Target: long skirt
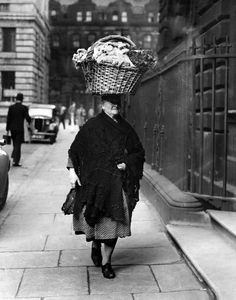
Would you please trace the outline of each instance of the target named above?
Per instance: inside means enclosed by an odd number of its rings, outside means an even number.
[[[123,191],[123,199],[124,207],[125,221],[123,222],[115,221],[110,218],[106,217],[101,217],[98,223],[96,223],[94,227],[89,226],[84,217],[85,206],[78,219],[73,216],[73,227],[76,234],[86,234],[86,241],[101,240],[99,241],[110,239],[114,239],[120,237],[120,238],[128,236],[131,236],[131,217],[128,208],[127,201],[127,197]]]

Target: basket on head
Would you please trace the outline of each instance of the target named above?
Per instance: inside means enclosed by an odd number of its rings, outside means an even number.
[[[135,93],[143,75],[145,71],[140,69],[136,67],[120,66],[103,63],[98,63],[94,60],[89,61],[82,62],[82,68],[85,78],[87,90],[90,93],[102,95],[103,94],[126,94],[128,93],[133,94]],[[128,44],[132,48],[136,47],[132,41],[125,37],[117,35],[111,35],[100,39],[91,47],[92,49],[101,42],[116,41],[120,41]]]

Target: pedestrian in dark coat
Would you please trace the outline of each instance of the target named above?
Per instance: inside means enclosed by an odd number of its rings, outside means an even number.
[[[13,160],[13,166],[21,166],[20,162],[21,154],[21,145],[24,140],[24,120],[26,120],[29,124],[31,121],[31,119],[28,113],[28,108],[24,105],[22,103],[23,99],[23,95],[22,93],[18,93],[16,97],[16,102],[15,104],[10,106],[8,111],[7,118],[6,130],[11,132],[11,135],[13,143],[13,151],[11,156]]]
[[[136,133],[129,123],[119,115],[121,103],[119,95],[104,95],[102,98],[102,112],[95,117],[87,121],[77,134],[69,150],[69,160],[68,167],[70,171],[70,176],[71,184],[76,186],[77,191],[74,209],[73,223],[74,229],[76,234],[85,234],[87,241],[92,241],[92,249],[91,256],[93,261],[96,266],[102,266],[102,272],[105,278],[114,278],[115,274],[111,264],[111,257],[115,247],[118,237],[125,237],[131,235],[130,229],[132,212],[139,198],[139,180],[142,178],[144,158],[144,150],[140,141]],[[104,243],[104,252],[102,258],[101,247],[101,243]]]

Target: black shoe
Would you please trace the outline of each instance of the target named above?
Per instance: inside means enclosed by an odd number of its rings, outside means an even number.
[[[19,163],[13,163],[13,166],[17,167],[21,167],[22,165]]]
[[[100,267],[102,263],[102,256],[101,251],[101,247],[100,245],[95,247],[93,246],[92,245],[91,252],[91,258],[95,266]]]
[[[115,277],[116,275],[115,274],[110,263],[106,263],[106,264],[102,266],[102,272],[104,277],[110,279],[116,278]]]

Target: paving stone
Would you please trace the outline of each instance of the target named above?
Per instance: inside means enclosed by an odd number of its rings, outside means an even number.
[[[148,206],[142,201],[139,201],[136,206],[133,212],[132,219],[134,221],[149,221],[153,220],[157,221],[158,220],[156,216],[152,212]]]
[[[75,298],[70,296],[66,297],[56,297],[44,298],[44,300],[134,300],[131,294],[127,294],[117,293],[118,294],[114,294],[108,295],[110,294],[91,295],[76,296],[76,299]]]
[[[118,239],[117,243],[116,248],[137,248],[148,247],[146,248],[155,247],[165,247],[170,245],[171,243],[169,239],[167,237],[165,233],[156,231],[149,235],[141,233],[136,232],[131,235],[130,237],[122,238]]]
[[[113,264],[121,265],[130,264],[135,264],[139,265],[144,264],[156,264],[171,263],[176,262],[181,260],[181,259],[175,248],[171,246],[166,247],[145,248],[125,249],[118,249],[120,248],[115,249],[113,256]]]
[[[162,292],[172,291],[185,290],[199,289],[202,287],[201,286],[197,279],[193,274],[191,270],[184,264],[173,264],[171,265],[166,265],[152,266],[153,271],[156,278],[158,282],[160,288]]]
[[[45,248],[45,250],[67,250],[72,249],[70,250],[77,249],[87,249],[91,247],[91,243],[88,242],[87,243],[84,235],[77,236],[72,233],[71,235],[50,235],[47,240]]]
[[[37,214],[34,212],[35,213],[27,214],[20,214],[22,215],[16,214],[17,215],[12,214],[7,217],[5,221],[5,224],[14,224],[18,225],[23,224],[27,224],[31,226],[32,226],[39,224],[53,224],[54,218],[55,218],[55,214]]]
[[[151,221],[147,220],[149,221],[132,221],[131,226],[131,230],[132,234],[136,234],[136,233],[150,236],[153,233],[154,227],[156,232],[160,232],[164,230],[162,230],[162,225],[157,221]]]
[[[90,257],[91,253],[90,249],[85,249],[87,250],[65,250],[61,253],[59,265],[62,266],[94,266],[94,265]]]
[[[148,266],[115,266],[114,269],[116,273],[116,278],[108,280],[104,278],[101,272],[100,268],[93,267],[89,267],[90,288],[91,294],[110,294],[123,292],[124,293],[137,293],[148,292],[150,293],[159,291],[157,284]]]
[[[28,199],[28,201],[18,201],[15,207],[13,208],[12,213],[13,214],[29,214],[33,212],[42,213],[60,213],[61,211],[61,207],[62,203],[56,199],[54,198],[51,202],[48,198],[48,201],[37,201],[33,198],[34,199],[30,198],[32,199]],[[48,197],[45,195],[41,195],[41,199],[43,197]]]
[[[59,255],[59,251],[49,251],[45,252],[18,252],[0,253],[0,264],[1,268],[7,268],[5,269],[14,268],[28,268],[49,267],[56,267],[58,264]]]
[[[67,224],[63,223],[52,224],[36,223],[31,226],[28,224],[21,223],[23,224],[4,224],[3,228],[1,230],[1,234],[6,235],[13,235],[17,232],[18,236],[23,236],[35,235],[45,234],[43,235],[56,234],[71,234],[72,231],[71,224]]]
[[[52,268],[32,269],[28,269],[25,271],[23,279],[17,297],[44,297],[71,296],[84,294],[88,294],[87,273],[86,268],[68,267],[70,268]]]
[[[13,236],[6,232],[4,236],[1,230],[0,247],[0,252],[13,251],[32,251],[43,250],[45,243],[46,239],[46,235],[28,236],[20,236],[16,235],[16,229]]]
[[[1,298],[1,300],[18,300],[16,299],[21,300],[41,300],[41,298],[27,298],[29,297],[25,298],[14,298],[16,297],[12,298],[13,297],[9,298],[7,298],[3,297],[5,298]]]
[[[211,299],[207,293],[206,291],[181,291],[181,292],[161,293],[157,293],[149,294],[151,293],[136,294],[132,295],[134,296],[134,300],[209,300]]]
[[[23,274],[23,270],[1,270],[0,268],[0,299],[2,299],[4,297],[15,297],[16,294]]]

